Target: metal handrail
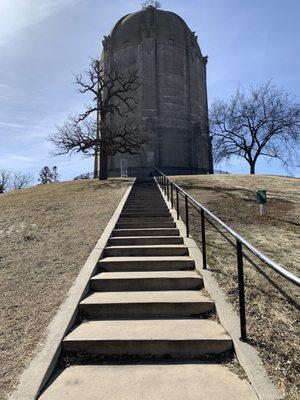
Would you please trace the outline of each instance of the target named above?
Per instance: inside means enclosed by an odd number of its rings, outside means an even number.
[[[274,270],[282,276],[298,286],[300,286],[300,278],[295,275],[284,268],[266,256],[262,253],[255,247],[226,224],[219,218],[200,203],[196,200],[184,190],[173,181],[167,177],[166,177],[170,183],[177,188],[183,195],[188,197],[194,204],[197,207],[201,209],[220,225],[228,232],[238,240],[251,252],[255,255],[262,261],[270,266]],[[157,171],[164,176],[165,176],[160,170],[156,168]]]
[[[240,316],[241,334],[241,340],[246,342],[246,322],[245,305],[244,282],[243,259],[243,245],[246,248],[259,259],[269,267],[295,285],[300,286],[300,278],[284,268],[266,256],[262,253],[245,239],[226,224],[219,218],[204,206],[196,200],[189,194],[157,168],[154,169],[160,176],[160,184],[169,201],[171,195],[171,203],[177,212],[177,219],[179,219],[179,193],[183,196],[185,200],[186,235],[189,237],[189,211],[188,206],[190,201],[192,206],[199,212],[201,213],[201,235],[202,247],[203,269],[206,269],[206,246],[205,223],[205,219],[210,222],[210,219],[219,224],[222,228],[236,239],[237,259],[238,272],[239,290]],[[174,191],[176,194],[176,202],[174,202],[173,197]]]

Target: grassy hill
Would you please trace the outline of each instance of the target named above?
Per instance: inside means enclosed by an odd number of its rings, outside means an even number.
[[[4,399],[15,384],[21,371],[32,358],[37,349],[37,343],[41,342],[47,326],[59,307],[78,273],[112,215],[128,186],[129,180],[112,179],[104,182],[83,180],[44,185],[0,195],[0,240],[1,244],[0,263],[0,307],[1,313],[0,336],[0,398]]]
[[[179,176],[172,179],[251,243],[272,259],[298,276],[300,271],[300,179],[257,175],[201,175],[199,176]],[[300,391],[298,375],[300,366],[299,361],[300,348],[299,343],[299,312],[299,289],[289,283],[262,264],[254,256],[250,258],[256,263],[256,267],[245,261],[246,300],[248,327],[248,334],[250,341],[259,351],[267,369],[286,399],[299,399]],[[207,224],[208,263],[216,278],[227,294],[229,300],[238,308],[236,253],[234,248],[214,229]],[[259,216],[259,207],[256,203],[256,189],[266,189],[268,198],[265,216]],[[192,234],[198,240],[200,222],[195,212],[192,212]],[[184,210],[182,203],[180,208]],[[279,291],[274,285],[278,285]]]
[[[107,223],[128,186],[129,180],[112,179],[104,182],[75,181],[36,187],[0,195],[0,288],[1,292],[0,305],[1,320],[0,329],[0,398],[4,399],[17,381],[19,375],[38,349],[36,343],[41,343],[47,327]],[[300,180],[273,176],[216,175],[174,177],[175,181],[271,258],[295,273],[299,274]],[[299,291],[257,261],[257,268],[245,262],[247,319],[250,343],[257,347],[271,376],[287,399],[299,399],[297,375],[299,368],[299,331],[295,303],[299,303]],[[236,257],[233,247],[225,241],[220,234],[208,227],[208,260],[210,268],[227,294],[229,300],[237,307],[237,288]],[[268,190],[267,214],[260,218],[254,192],[260,188]],[[192,212],[192,235],[199,239],[199,220]],[[283,289],[281,293],[275,288],[271,281]]]

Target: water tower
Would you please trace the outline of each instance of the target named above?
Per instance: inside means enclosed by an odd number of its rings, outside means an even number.
[[[141,133],[146,139],[146,144],[143,152],[139,155],[119,154],[109,158],[109,175],[120,175],[121,163],[126,163],[130,175],[148,175],[156,165],[168,174],[213,173],[211,145],[208,129],[208,110],[207,101],[206,70],[207,58],[202,55],[195,33],[191,31],[183,19],[173,12],[162,10],[158,2],[148,1],[143,6],[142,10],[124,16],[115,25],[109,36],[104,37],[102,59],[106,68],[115,63],[123,72],[137,68],[142,84],[137,93],[138,107],[130,118],[131,123],[141,126]],[[109,122],[112,126],[117,123],[118,116],[112,115]]]

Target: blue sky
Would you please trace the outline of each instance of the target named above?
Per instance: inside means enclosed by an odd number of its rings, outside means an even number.
[[[61,123],[70,115],[81,111],[85,100],[76,92],[72,74],[83,71],[87,66],[90,57],[100,54],[103,36],[108,34],[117,20],[124,15],[141,9],[141,1],[114,0],[110,2],[101,0],[0,0],[0,168],[30,172],[36,177],[44,165],[57,165],[62,179],[71,179],[76,175],[93,169],[92,160],[79,157],[54,157],[50,155],[53,148],[46,138],[48,134],[55,131],[55,125]],[[300,2],[293,0],[254,0],[250,1],[232,0],[162,0],[162,8],[176,12],[184,18],[192,30],[196,31],[203,54],[209,56],[208,71],[208,85],[209,103],[216,97],[228,98],[238,86],[256,85],[271,79],[277,85],[291,91],[300,101],[300,23]],[[279,163],[262,161],[257,165],[257,173],[285,174]],[[239,158],[221,168],[238,173],[248,173],[248,166]],[[300,177],[300,168],[291,171]]]

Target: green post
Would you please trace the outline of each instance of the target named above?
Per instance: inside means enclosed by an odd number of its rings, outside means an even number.
[[[259,189],[261,190],[257,190],[256,195],[256,200],[260,207],[260,215],[263,215],[264,213],[264,206],[267,202],[267,191],[265,190]]]

